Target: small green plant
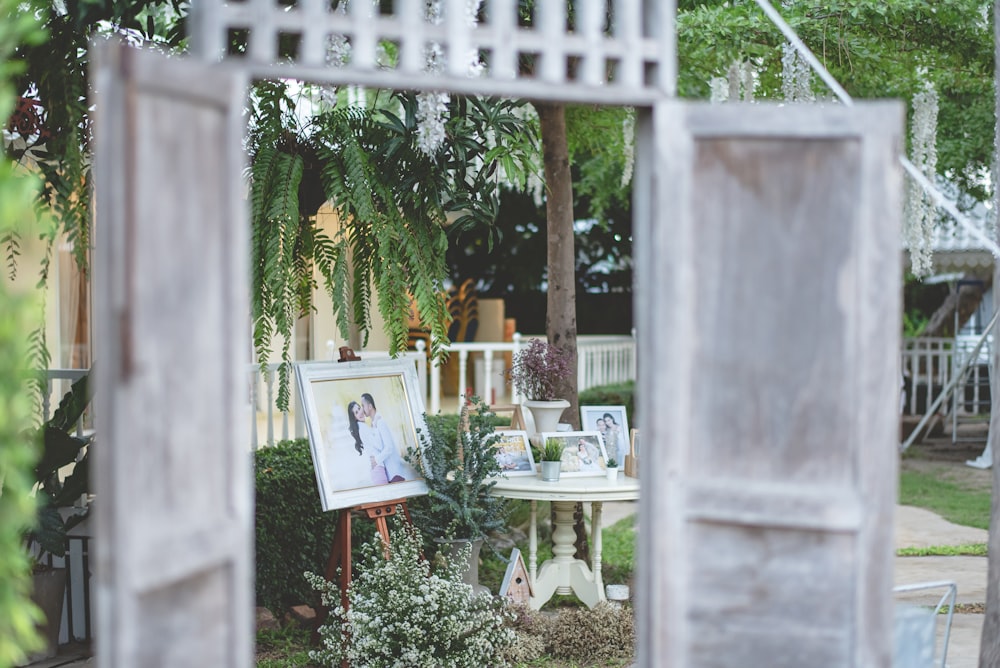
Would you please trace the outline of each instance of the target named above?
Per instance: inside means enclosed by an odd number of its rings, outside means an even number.
[[[489,532],[504,528],[507,514],[507,500],[490,493],[503,471],[495,456],[498,437],[493,428],[495,415],[478,397],[473,397],[463,414],[468,429],[461,431],[456,422],[425,417],[428,432],[419,434],[423,450],[407,452],[406,461],[424,472],[428,495],[410,500],[410,510],[415,522],[422,532],[434,538],[451,538],[475,540],[485,537]]]
[[[429,563],[421,557],[422,539],[418,530],[402,522],[397,514],[393,519],[390,544],[386,547],[378,534],[362,547],[362,554],[355,577],[348,591],[349,609],[340,606],[340,591],[336,585],[312,573],[304,575],[321,594],[324,605],[331,607],[329,620],[319,630],[322,648],[311,653],[310,658],[324,666],[336,667],[342,662],[374,668],[402,666],[432,666],[444,668],[474,668],[509,665],[501,656],[514,644],[516,634],[506,625],[511,617],[504,602],[487,594],[474,594],[471,586],[462,582],[462,565],[468,554],[458,556],[433,572]]]
[[[564,449],[564,444],[556,438],[549,437],[546,441],[540,453],[540,457],[541,461],[561,461]]]
[[[618,464],[617,460],[613,457],[609,457],[607,460],[606,464],[608,468],[617,468]]]

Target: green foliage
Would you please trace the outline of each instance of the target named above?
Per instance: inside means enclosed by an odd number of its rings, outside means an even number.
[[[936,3],[925,0],[852,0],[848,1],[784,3],[779,10],[789,24],[850,95],[857,98],[898,98],[909,103],[925,79],[933,82],[939,94],[938,145],[938,170],[959,182],[964,190],[983,200],[986,196],[981,176],[989,171],[993,152],[993,60],[992,1],[970,0]],[[677,13],[679,91],[683,97],[708,98],[710,78],[724,76],[732,62],[751,60],[760,74],[755,98],[781,100],[781,46],[786,40],[752,0],[681,0]],[[817,95],[827,97],[833,95],[817,77],[812,78]]]
[[[599,406],[616,406],[621,405],[625,406],[630,428],[638,428],[638,420],[635,411],[635,380],[626,382],[592,387],[579,393],[579,405],[584,406],[588,405]]]
[[[366,336],[371,327],[372,289],[378,294],[378,308],[387,329],[390,352],[406,350],[411,307],[431,331],[431,356],[440,357],[447,339],[448,314],[445,289],[448,230],[490,229],[499,205],[500,168],[509,182],[522,185],[536,168],[535,130],[519,116],[520,101],[451,96],[446,129],[448,140],[438,154],[429,157],[418,148],[416,96],[408,92],[393,92],[371,107],[324,106],[304,124],[299,124],[294,113],[295,103],[284,83],[264,82],[257,86],[249,143],[252,152],[253,278],[256,294],[253,301],[254,338],[258,361],[266,364],[272,337],[282,337],[278,405],[284,409],[288,400],[287,382],[291,333],[295,320],[314,309],[312,294],[317,273],[332,300],[338,327],[345,340],[354,325]],[[316,230],[314,216],[320,205],[328,200],[339,215],[340,227],[332,239]]]
[[[23,537],[35,519],[36,501],[30,494],[35,482],[32,471],[38,456],[34,442],[29,436],[34,410],[30,395],[24,391],[23,379],[29,374],[27,333],[38,325],[32,318],[38,306],[25,296],[12,293],[9,281],[0,281],[0,386],[0,535],[0,668],[23,664],[27,653],[43,646],[34,625],[42,619],[41,611],[31,602],[31,562],[24,548]],[[13,108],[14,94],[10,81],[23,64],[11,59],[18,45],[40,43],[44,37],[32,13],[19,11],[20,3],[15,0],[0,0],[0,14],[6,18],[0,22],[0,118],[7,118]],[[16,260],[18,227],[30,222],[33,200],[37,195],[39,183],[18,173],[6,154],[0,162],[0,239],[4,240],[6,264],[9,272]]]
[[[456,538],[474,540],[504,527],[507,515],[507,500],[489,494],[502,470],[494,455],[498,437],[493,428],[494,415],[480,399],[472,398],[472,410],[467,409],[468,429],[459,435],[457,422],[445,416],[425,416],[428,432],[419,434],[422,451],[406,453],[406,460],[423,471],[429,492],[426,496],[410,499],[410,511],[415,523],[425,535],[435,538]]]
[[[544,447],[541,449],[540,456],[540,461],[561,461],[564,448],[563,442],[551,437],[546,440]]]
[[[38,485],[37,496],[39,500],[38,526],[29,536],[43,550],[57,556],[63,555],[67,547],[66,532],[86,518],[87,512],[72,514],[65,519],[59,509],[71,506],[80,496],[90,492],[89,472],[91,436],[78,436],[73,434],[91,399],[88,374],[75,381],[61,400],[55,412],[42,426],[35,437],[41,444],[41,457],[35,467],[35,478]],[[73,468],[69,475],[61,479],[59,470],[72,464]]]
[[[990,491],[971,490],[931,473],[903,470],[900,477],[899,503],[928,509],[940,515],[948,521],[966,526],[988,529],[990,516]]]
[[[336,521],[336,512],[324,513],[321,506],[308,440],[301,439],[293,441],[283,441],[255,452],[256,505],[255,510],[256,540],[256,602],[279,614],[292,605],[312,601],[315,595],[302,576],[303,571],[323,572],[330,553]]]
[[[931,556],[978,556],[983,557],[988,556],[987,544],[983,543],[975,543],[973,544],[947,545],[920,547],[912,547],[900,548],[896,550],[896,556],[912,556],[916,557]]]

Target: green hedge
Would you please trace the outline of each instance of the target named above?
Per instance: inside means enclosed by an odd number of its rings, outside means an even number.
[[[595,406],[614,406],[625,405],[630,428],[638,428],[639,424],[638,417],[635,412],[634,401],[635,381],[629,381],[624,383],[596,386],[579,393],[578,399],[579,405],[584,406],[590,405]]]
[[[256,506],[256,603],[279,614],[293,605],[315,601],[316,595],[301,575],[307,570],[323,574],[330,553],[337,516],[337,511],[323,513],[321,505],[308,440],[301,439],[283,442],[255,451]]]

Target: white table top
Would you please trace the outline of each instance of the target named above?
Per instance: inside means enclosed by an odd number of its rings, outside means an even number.
[[[639,498],[639,479],[620,475],[616,481],[609,481],[604,475],[581,477],[562,477],[556,482],[545,482],[535,475],[504,478],[497,478],[497,483],[491,493],[505,498],[548,501],[574,501],[595,502],[635,500]]]

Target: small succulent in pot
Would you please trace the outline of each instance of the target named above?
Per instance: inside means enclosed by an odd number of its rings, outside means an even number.
[[[609,457],[606,462],[607,469],[608,468],[609,468],[613,469],[618,467],[618,463],[616,459],[613,457]]]
[[[507,371],[508,380],[519,394],[532,401],[548,401],[558,399],[563,382],[571,378],[575,372],[573,355],[562,348],[539,339],[532,339],[528,345],[515,353],[511,368]]]
[[[564,449],[564,444],[559,440],[551,437],[546,440],[543,448],[541,448],[539,455],[540,461],[561,461]]]

